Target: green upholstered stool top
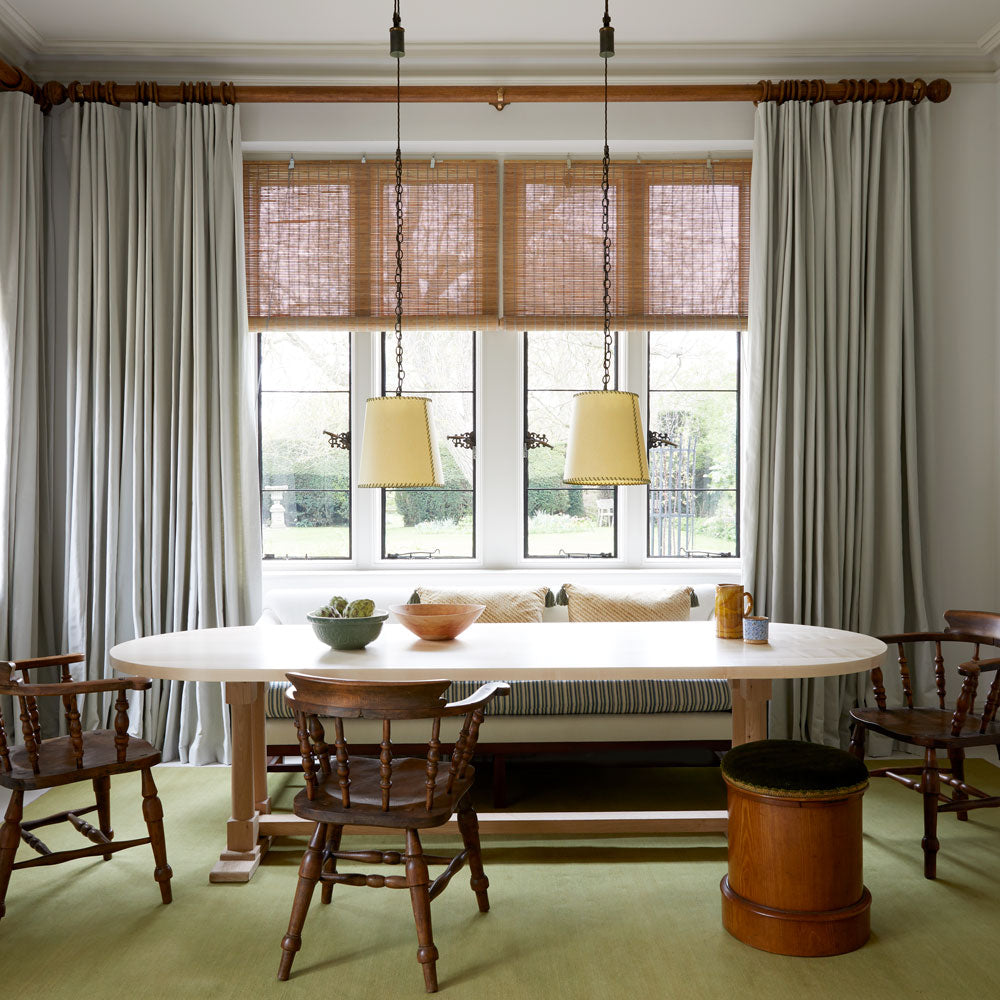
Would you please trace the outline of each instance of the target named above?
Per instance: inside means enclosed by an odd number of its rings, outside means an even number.
[[[729,784],[744,790],[773,796],[795,798],[851,793],[862,790],[868,785],[868,772],[863,762],[841,749],[792,740],[765,740],[740,745],[726,753],[721,764],[722,775]]]

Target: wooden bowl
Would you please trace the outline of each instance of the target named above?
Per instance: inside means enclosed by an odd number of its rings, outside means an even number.
[[[420,638],[427,640],[446,640],[455,638],[469,626],[478,619],[485,609],[483,604],[429,604],[415,604],[393,605],[389,609],[404,626]]]

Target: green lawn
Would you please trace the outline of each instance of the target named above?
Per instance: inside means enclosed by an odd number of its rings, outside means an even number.
[[[295,527],[277,528],[263,527],[264,554],[273,558],[349,558],[349,539],[347,526],[328,527]],[[436,558],[469,558],[472,553],[471,526],[442,523],[406,527],[394,517],[390,516],[388,528],[388,550],[398,552],[441,550]],[[612,551],[611,530],[607,527],[597,528],[593,522],[581,521],[578,530],[529,532],[530,554],[537,556],[555,556],[562,550],[569,552],[591,552]],[[696,550],[721,551],[732,550],[734,543],[706,535],[695,535],[693,545]]]

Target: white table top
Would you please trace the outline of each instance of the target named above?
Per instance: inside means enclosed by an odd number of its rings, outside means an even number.
[[[887,647],[878,639],[837,629],[771,623],[769,644],[755,645],[715,637],[715,622],[680,622],[475,624],[455,640],[441,642],[421,641],[400,624],[386,623],[380,636],[364,650],[335,651],[316,640],[310,625],[263,625],[197,630],[134,639],[114,646],[110,654],[112,666],[123,674],[174,680],[248,682],[282,680],[291,671],[351,679],[405,680],[435,678],[480,680],[679,679],[701,678],[750,679],[830,676],[865,671],[883,662]]]

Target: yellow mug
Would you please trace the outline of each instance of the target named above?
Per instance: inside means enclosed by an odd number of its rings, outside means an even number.
[[[716,620],[716,633],[718,637],[729,639],[743,639],[743,618],[753,614],[754,604],[752,594],[744,591],[741,584],[719,584],[716,588],[715,614]]]

